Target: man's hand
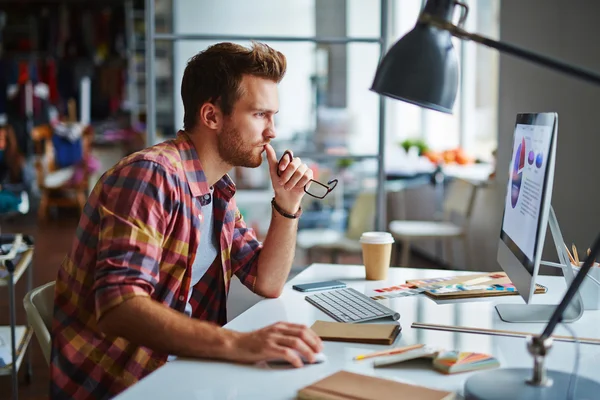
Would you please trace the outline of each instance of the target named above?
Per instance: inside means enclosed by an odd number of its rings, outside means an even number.
[[[279,207],[292,215],[298,211],[304,192],[305,185],[309,183],[313,176],[312,170],[298,158],[294,157],[290,163],[289,157],[285,157],[280,164],[272,145],[266,144],[265,149],[272,183],[275,194],[275,200]],[[278,169],[280,172],[278,176]]]
[[[310,362],[315,362],[315,353],[322,351],[322,341],[311,329],[303,325],[295,324],[284,322],[279,322],[256,331],[238,334],[233,344],[231,355],[231,359],[238,362],[251,363],[264,361],[284,359],[295,367],[303,367],[303,362],[297,353],[303,356]]]

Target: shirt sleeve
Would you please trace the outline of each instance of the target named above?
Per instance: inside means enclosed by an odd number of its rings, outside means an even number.
[[[97,247],[97,261],[93,289],[95,297],[96,317],[98,321],[110,309],[135,296],[151,296],[159,278],[163,239],[169,225],[174,204],[174,190],[172,179],[161,165],[151,161],[142,160],[131,163],[116,171],[103,182],[98,204],[99,224],[99,231]]]
[[[258,240],[253,229],[247,227],[237,206],[235,209],[235,223],[231,256],[232,271],[240,280],[244,285],[254,292],[257,278],[258,258],[263,245]]]

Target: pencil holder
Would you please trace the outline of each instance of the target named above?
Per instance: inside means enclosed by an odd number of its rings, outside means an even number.
[[[589,278],[590,276],[594,278],[600,282],[600,268],[599,264],[595,264],[595,266],[591,268],[583,282],[579,290],[579,292],[582,298],[585,310],[596,310],[600,309],[600,286],[595,282]]]

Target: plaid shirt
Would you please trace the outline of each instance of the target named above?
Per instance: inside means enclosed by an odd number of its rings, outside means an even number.
[[[85,206],[71,251],[62,263],[56,282],[54,318],[52,323],[51,398],[107,398],[116,395],[165,363],[169,356],[129,342],[123,338],[106,336],[97,329],[97,321],[110,309],[135,296],[149,297],[180,312],[184,311],[190,288],[191,268],[200,239],[201,210],[194,200],[210,192],[196,151],[185,133],[180,132],[177,138],[128,156],[105,174],[96,185]],[[220,253],[203,277],[191,290],[192,317],[224,325],[226,321],[226,299],[233,273],[252,291],[256,281],[258,256],[261,247],[252,230],[246,227],[234,200],[235,186],[226,174],[213,188],[215,232],[219,232]]]

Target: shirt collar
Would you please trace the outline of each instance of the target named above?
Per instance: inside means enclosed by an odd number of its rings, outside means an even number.
[[[187,134],[183,131],[179,131],[176,138],[175,143],[179,152],[186,177],[191,192],[194,197],[198,197],[210,193],[210,189],[195,147]],[[236,190],[235,185],[227,173],[213,186],[228,200],[234,195]]]

